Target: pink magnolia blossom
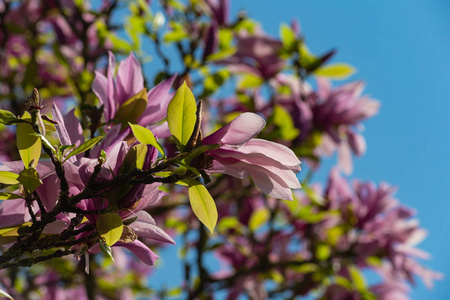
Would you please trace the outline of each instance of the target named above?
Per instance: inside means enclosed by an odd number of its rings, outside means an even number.
[[[283,145],[260,139],[253,139],[262,129],[265,125],[265,121],[257,115],[252,113],[243,113],[232,121],[209,136],[203,139],[203,144],[219,144],[220,148],[215,150],[211,150],[206,153],[214,158],[213,167],[207,170],[209,173],[221,173],[230,175],[241,179],[246,177],[251,176],[257,187],[267,194],[275,198],[293,200],[291,189],[301,188],[300,184],[295,174],[301,170],[300,165],[300,161],[290,149]]]
[[[109,62],[106,76],[97,71],[95,73],[96,75],[92,85],[92,89],[99,99],[100,103],[104,105],[104,113],[106,122],[111,121],[115,116],[118,110],[126,101],[140,92],[144,89],[144,81],[140,64],[132,53],[125,60],[120,62],[115,76],[114,72],[116,67],[115,56],[109,51]],[[140,116],[137,118],[136,123],[145,126],[161,121],[166,117],[167,108],[172,96],[168,93],[176,76],[164,81],[152,89],[147,94],[148,102],[145,110],[141,112]]]
[[[268,79],[273,77],[281,70],[285,63],[279,56],[279,52],[282,47],[282,42],[266,35],[260,30],[254,35],[240,34],[237,38],[237,49],[238,49],[234,55],[217,63],[226,64],[228,69],[233,72],[240,73],[249,73]]]

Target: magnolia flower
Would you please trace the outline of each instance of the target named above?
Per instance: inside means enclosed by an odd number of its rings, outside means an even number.
[[[281,70],[285,63],[279,56],[279,53],[282,48],[282,42],[266,35],[260,30],[254,35],[250,36],[246,36],[242,34],[237,37],[237,49],[238,49],[234,55],[228,58],[218,61],[218,63],[225,64],[230,71],[238,73],[250,73],[266,79],[272,78],[274,76]]]
[[[95,72],[96,75],[92,85],[92,89],[98,98],[100,103],[104,105],[104,113],[106,122],[109,122],[115,118],[117,118],[117,114],[124,103],[132,97],[135,96],[144,90],[144,81],[140,64],[133,54],[130,54],[124,61],[120,62],[116,75],[114,75],[116,67],[115,56],[109,51],[109,63],[106,77],[98,71]],[[166,116],[168,104],[172,98],[169,91],[176,76],[162,82],[147,93],[146,99],[142,99],[146,105],[138,104],[140,109],[143,105],[143,110],[138,109],[134,109],[132,119],[122,120],[115,121],[130,121],[145,126],[162,121]]]
[[[220,144],[220,148],[206,152],[214,158],[213,166],[206,171],[212,173],[221,173],[230,175],[241,179],[246,177],[251,176],[257,187],[267,194],[275,198],[293,200],[291,189],[302,188],[295,174],[302,169],[300,167],[300,162],[291,149],[283,145],[260,139],[253,139],[262,129],[265,125],[265,121],[258,115],[251,113],[243,113],[232,121],[212,134],[203,139],[203,144]]]
[[[362,128],[361,122],[375,115],[379,108],[379,102],[362,94],[364,87],[364,82],[354,82],[332,89],[330,81],[324,78],[317,78],[318,91],[313,91],[310,86],[289,75],[278,74],[274,85],[288,85],[292,93],[288,96],[284,95],[277,96],[277,101],[288,108],[293,118],[294,125],[300,130],[300,134],[296,141],[300,144],[304,142],[316,131],[321,132],[321,143],[315,150],[315,154],[319,157],[324,155],[329,156],[337,150],[338,154],[339,168],[348,174],[353,170],[351,153],[360,156],[366,152],[366,142],[360,132]]]

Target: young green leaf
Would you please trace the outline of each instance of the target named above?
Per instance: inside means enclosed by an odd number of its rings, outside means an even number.
[[[139,142],[143,144],[154,146],[165,158],[165,154],[163,149],[161,145],[156,139],[152,132],[148,129],[139,125],[136,125],[129,123],[130,126],[134,135]]]
[[[16,194],[3,192],[0,192],[0,200],[7,200],[20,199],[23,197],[21,196]]]
[[[99,243],[100,248],[103,253],[113,261],[114,261],[113,254],[112,256],[112,251],[111,247],[106,244],[103,240],[100,240]]]
[[[291,49],[292,45],[293,46],[296,39],[295,33],[292,29],[292,28],[285,24],[282,24],[280,28],[280,38],[282,42],[285,49]]]
[[[0,123],[7,125],[12,124],[10,123],[16,120],[17,120],[17,118],[12,112],[5,110],[1,110],[0,108]]]
[[[249,223],[249,229],[254,232],[257,230],[266,223],[269,219],[270,215],[270,211],[265,207],[261,207],[253,212],[250,218]]]
[[[218,216],[217,209],[214,201],[205,186],[198,182],[191,179],[189,186],[189,197],[190,203],[194,213],[201,222],[213,233],[215,227],[217,222]]]
[[[17,179],[23,186],[28,192],[32,193],[36,188],[43,184],[43,183],[39,177],[39,175],[35,169],[33,168],[25,168],[24,170],[20,172],[19,176]]]
[[[337,64],[333,64],[322,67],[321,67],[313,72],[316,76],[320,76],[327,77],[333,79],[338,79],[342,80],[347,78],[356,72],[355,68],[347,64],[343,63],[335,63]]]
[[[147,95],[147,91],[145,87],[141,92],[133,96],[122,104],[114,117],[115,121],[125,124],[128,122],[134,123],[141,115],[146,109],[148,100]]]
[[[19,183],[17,179],[19,176],[18,174],[7,171],[0,171],[0,183],[8,185],[17,184]]]
[[[192,134],[196,121],[196,111],[197,109],[195,99],[191,91],[187,85],[185,81],[182,86],[178,89],[175,95],[171,101],[168,106],[167,119],[168,124],[171,134],[179,141],[180,151],[183,151],[186,144],[189,140]]]
[[[255,88],[260,86],[264,83],[264,79],[259,76],[252,74],[244,74],[239,84],[239,88],[244,88],[242,89],[251,88]]]
[[[18,123],[16,132],[17,138],[17,148],[18,146],[20,156],[26,168],[30,167],[30,162],[34,159],[33,167],[37,167],[36,166],[41,154],[41,140],[38,136],[33,135],[35,132],[30,124],[26,123]],[[25,112],[22,119],[26,121],[31,121],[31,117],[29,113]]]
[[[52,150],[52,152],[56,154],[56,150],[50,142],[46,139],[44,135],[37,133],[32,133],[34,134],[30,134],[38,137],[39,137],[44,145],[48,148]]]
[[[66,157],[64,161],[73,156],[77,155],[86,151],[90,149],[95,146],[98,141],[100,141],[103,137],[104,136],[99,136],[91,139],[78,146],[78,147],[72,150]]]
[[[138,144],[129,149],[124,159],[121,167],[119,173],[126,173],[131,171],[136,168],[141,169],[142,169],[145,162],[145,160],[147,152],[147,146],[144,144]]]
[[[117,214],[112,213],[103,214],[99,215],[96,224],[96,228],[98,233],[105,241],[106,245],[111,246],[115,244],[120,238],[122,234],[123,230],[123,222],[121,216]]]

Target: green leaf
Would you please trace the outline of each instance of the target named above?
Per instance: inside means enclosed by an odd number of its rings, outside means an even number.
[[[366,289],[366,285],[364,276],[356,266],[355,266],[352,265],[348,267],[348,269],[350,276],[352,282],[358,291],[362,291]]]
[[[275,105],[273,113],[273,121],[280,129],[280,134],[282,139],[286,140],[291,141],[296,138],[299,134],[299,130],[295,127],[291,116],[289,112],[283,107],[279,105]]]
[[[305,274],[310,273],[312,273],[319,270],[320,268],[317,264],[311,263],[305,263],[298,266],[294,265],[293,266],[289,266],[290,269],[294,270],[299,273]]]
[[[3,192],[0,192],[0,200],[7,200],[20,199],[23,197],[21,196],[16,194]]]
[[[36,133],[31,134],[38,137],[39,137],[46,147],[52,150],[52,152],[56,154],[56,150],[46,138],[42,134]]]
[[[250,88],[255,88],[260,86],[264,83],[264,79],[256,75],[252,74],[246,74],[244,75],[243,75],[242,79],[239,83],[239,88],[245,89]]]
[[[142,114],[145,110],[147,106],[148,100],[146,87],[143,90],[126,101],[120,107],[114,117],[114,120],[120,123],[126,124],[128,122],[135,123],[136,121]]]
[[[189,197],[190,203],[194,213],[201,222],[213,233],[215,227],[217,222],[218,215],[216,206],[214,201],[205,186],[200,183],[196,181],[192,180],[189,186]]]
[[[11,112],[6,110],[1,110],[0,108],[0,123],[7,125],[12,124],[10,123],[19,119]]]
[[[14,300],[14,298],[7,293],[1,289],[0,290],[0,296],[5,297],[9,299]]]
[[[347,78],[356,72],[355,68],[347,64],[343,63],[335,63],[337,64],[326,65],[328,66],[321,67],[314,71],[315,76],[321,76],[330,78],[335,79],[345,79]]]
[[[140,143],[154,146],[165,158],[165,153],[161,145],[156,139],[152,132],[148,129],[142,126],[129,123],[130,126],[132,130],[133,134]]]
[[[126,173],[131,171],[136,168],[141,169],[142,169],[145,162],[145,160],[147,152],[147,146],[144,144],[138,144],[130,148],[125,157],[121,166],[119,173]]]
[[[227,216],[229,217],[224,217],[220,219],[219,223],[217,224],[217,228],[219,232],[223,232],[230,229],[238,229],[242,226],[238,219],[236,217],[232,216]]]
[[[249,229],[253,232],[257,230],[269,220],[270,215],[270,211],[265,207],[261,207],[253,212],[250,218],[249,223]]]
[[[18,146],[20,156],[24,164],[25,168],[30,167],[30,162],[35,161],[32,167],[36,167],[41,154],[41,140],[38,136],[33,135],[35,132],[30,124],[26,123],[18,123],[16,132],[17,138],[17,148]],[[31,117],[29,113],[25,112],[21,120],[31,121]]]
[[[106,244],[103,240],[100,240],[99,243],[100,248],[103,253],[113,261],[114,261],[113,254],[112,256],[112,251],[111,247]]]
[[[316,256],[318,260],[323,261],[329,258],[331,253],[331,247],[325,244],[318,244],[316,248]]]
[[[98,233],[105,241],[106,245],[111,246],[115,244],[120,238],[122,234],[123,230],[123,222],[121,216],[117,214],[113,213],[103,214],[99,215],[96,224],[96,228]]]
[[[12,172],[6,171],[0,171],[0,183],[8,185],[17,184],[19,183],[17,179],[20,176],[17,174]]]
[[[291,49],[293,46],[296,40],[295,32],[292,29],[292,28],[285,24],[282,24],[280,28],[280,38],[282,42],[285,49]]]
[[[223,49],[211,54],[207,56],[206,60],[209,61],[215,61],[224,59],[229,57],[233,55],[237,50],[237,48],[235,47],[228,47],[230,48]]]
[[[39,177],[39,175],[35,169],[33,168],[25,168],[24,170],[20,172],[19,176],[17,179],[24,187],[28,192],[32,193],[36,188],[43,184],[43,183]]]
[[[201,154],[202,154],[207,151],[212,150],[218,149],[220,146],[217,144],[213,144],[209,145],[203,145],[199,147],[195,148],[190,152],[188,156],[185,157],[185,162],[189,164],[190,163],[192,159]]]
[[[97,136],[99,137],[95,137],[85,142],[74,149],[67,155],[64,161],[73,156],[77,155],[86,151],[90,149],[95,146],[97,142],[101,140],[104,137],[102,136]]]
[[[196,112],[197,108],[194,96],[185,81],[182,86],[178,90],[168,106],[167,119],[168,125],[171,133],[179,143],[180,151],[183,151],[192,134],[196,121]]]
[[[189,37],[188,33],[185,30],[183,26],[179,23],[174,22],[170,22],[170,24],[172,28],[172,30],[167,32],[164,36],[163,39],[164,43],[178,42],[184,39]]]
[[[130,42],[124,39],[118,37],[117,35],[111,33],[109,34],[108,35],[108,39],[112,42],[113,48],[121,50],[124,52],[130,52],[134,49],[133,48],[130,44]]]

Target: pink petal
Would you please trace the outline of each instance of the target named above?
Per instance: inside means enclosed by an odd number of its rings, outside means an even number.
[[[247,154],[251,154],[258,153],[265,155],[267,157],[277,161],[283,165],[288,166],[299,166],[301,163],[293,151],[287,147],[283,145],[265,140],[259,139],[252,139],[246,143],[246,144],[239,148],[239,152]]]
[[[59,140],[60,140],[61,145],[72,145],[70,137],[65,126],[65,123],[61,113],[59,109],[55,103],[53,103],[52,110],[52,116],[54,120],[58,123],[55,126]]]
[[[155,221],[149,214],[144,211],[140,211],[136,214],[138,215],[138,219],[133,223],[130,226],[137,234],[140,237],[149,238],[157,241],[169,243],[176,245],[175,241],[166,233],[160,228],[155,225]]]
[[[153,265],[158,258],[158,256],[145,245],[145,244],[138,240],[136,240],[130,243],[117,242],[114,246],[119,246],[124,247],[131,251],[134,254],[143,262],[148,265]]]
[[[229,145],[236,146],[240,146],[244,144],[257,135],[265,126],[265,122],[263,118],[256,114],[252,113],[243,113],[226,125],[219,129],[215,132],[204,139],[203,142],[205,144],[216,144],[220,142]]]
[[[288,200],[292,201],[293,199],[292,192],[283,179],[276,174],[262,168],[255,166],[248,171],[256,186],[260,189],[265,193],[275,198],[280,199]]]
[[[141,67],[138,61],[134,55],[131,52],[127,59],[120,62],[117,73],[116,79],[117,83],[118,97],[119,102],[118,103],[119,106],[123,104],[127,100],[141,91],[144,87],[144,82]]]
[[[167,113],[167,108],[169,103],[173,97],[173,93],[169,93],[175,79],[177,75],[176,74],[168,79],[160,83],[149,91],[147,96],[148,98],[148,106],[144,112],[136,122],[142,126],[146,126],[160,121],[166,117]]]
[[[161,193],[158,189],[158,187],[162,184],[158,183],[152,183],[154,184],[150,184],[146,185],[142,194],[146,196],[139,200],[138,204],[134,210],[138,212],[139,211],[148,208],[152,206],[158,201],[159,201],[161,197]]]
[[[347,133],[347,140],[352,152],[359,156],[363,155],[366,151],[366,143],[364,138],[362,135],[349,130]]]
[[[25,199],[14,199],[16,200],[2,201],[0,204],[0,216],[1,214],[0,223],[0,228],[8,227],[22,224],[30,220],[30,218],[26,204]]]
[[[104,75],[97,71],[95,71],[95,76],[94,80],[92,84],[92,89],[95,94],[99,100],[100,104],[104,104],[108,102],[107,97],[107,79]],[[106,114],[106,109],[110,106],[106,107],[105,108],[105,112]]]
[[[78,146],[85,141],[82,128],[80,123],[78,119],[75,115],[75,109],[73,109],[67,113],[64,118],[64,123],[72,144],[74,144]]]
[[[105,117],[106,123],[113,119],[118,108],[118,94],[116,85],[114,81],[115,62],[115,58],[112,52],[109,52],[109,65],[107,73],[107,82],[106,86],[107,96],[107,101],[108,102],[104,103],[105,107]]]

